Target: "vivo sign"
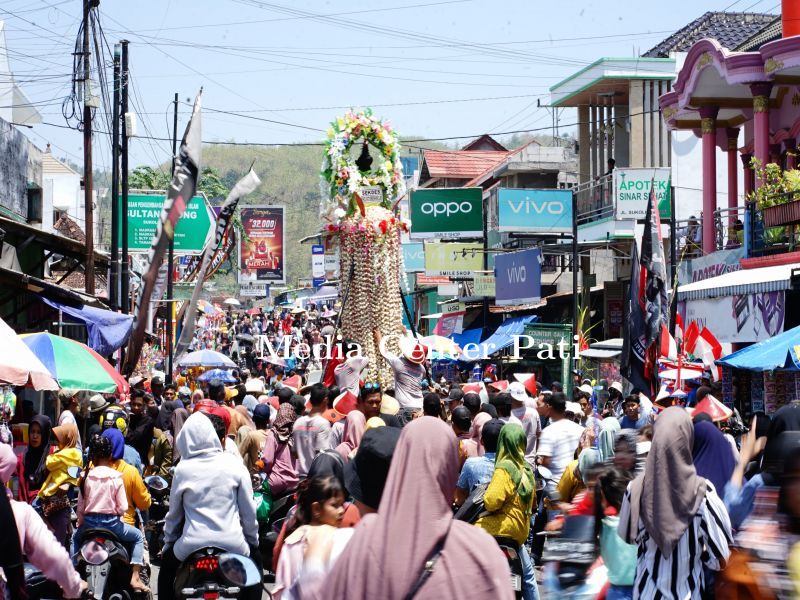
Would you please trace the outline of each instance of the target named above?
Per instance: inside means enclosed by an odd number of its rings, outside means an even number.
[[[420,242],[421,243],[409,243],[401,245],[405,269],[406,272],[424,272],[425,268],[424,244]]]
[[[538,302],[541,298],[541,250],[537,248],[517,252],[498,254],[495,260],[495,273],[496,283],[495,296],[497,305],[503,306]]]
[[[526,232],[550,232],[557,233],[570,232],[572,228],[572,191],[566,190],[499,189],[498,194],[498,203],[499,231]]]

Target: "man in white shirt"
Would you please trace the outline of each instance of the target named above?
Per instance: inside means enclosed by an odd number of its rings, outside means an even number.
[[[317,454],[329,448],[330,443],[329,439],[331,428],[329,421],[322,416],[328,406],[328,390],[323,384],[317,383],[311,386],[309,398],[311,409],[308,415],[300,416],[294,423],[293,432],[294,450],[297,457],[297,477],[302,480],[307,476],[309,468]]]
[[[572,461],[584,429],[576,423],[565,418],[566,404],[566,398],[563,392],[550,394],[545,400],[546,410],[550,419],[549,425],[543,429],[539,441],[537,455],[540,463],[552,472],[552,480],[548,485],[548,491],[552,490],[559,481],[566,467]]]
[[[392,368],[395,376],[394,397],[400,405],[399,417],[402,422],[406,423],[413,419],[415,414],[422,410],[423,402],[423,396],[421,382],[426,376],[426,371],[424,364],[427,357],[425,348],[416,340],[407,336],[400,338],[401,356],[392,355],[389,351],[385,353],[384,357]],[[373,332],[376,346],[381,347],[382,333],[376,328]]]
[[[526,435],[527,441],[525,458],[532,468],[536,465],[536,450],[541,432],[541,425],[538,412],[528,405],[529,397],[522,383],[515,381],[510,384],[508,390],[512,400],[511,414],[518,419],[521,423]]]
[[[358,347],[355,343],[345,341],[342,345],[342,350],[347,358],[344,362],[336,366],[334,370],[334,374],[337,386],[341,392],[350,391],[353,395],[358,396],[360,390],[359,385],[362,372],[369,362],[368,358],[360,355],[355,355]]]

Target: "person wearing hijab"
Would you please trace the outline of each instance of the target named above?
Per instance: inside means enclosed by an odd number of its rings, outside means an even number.
[[[486,532],[469,524],[452,519],[451,501],[458,474],[458,444],[452,430],[440,419],[424,416],[410,422],[403,428],[392,459],[385,488],[376,514],[365,515],[349,543],[330,572],[326,576],[324,566],[330,543],[310,543],[303,572],[292,590],[298,600],[318,600],[332,598],[403,600],[419,583],[427,562],[434,562],[429,574],[416,591],[415,600],[439,600],[443,598],[492,598],[498,600],[510,600],[515,597],[508,580],[508,563],[497,545]]]
[[[622,429],[616,433],[614,445],[613,464],[627,471],[633,476],[641,474],[644,470],[645,464],[638,456],[637,452],[638,434],[635,430],[627,429]]]
[[[158,598],[172,598],[176,569],[191,553],[207,546],[215,546],[226,551],[248,556],[254,561],[261,573],[261,559],[258,550],[258,527],[250,475],[241,461],[224,452],[211,421],[204,414],[196,413],[187,419],[175,442],[182,458],[174,470],[169,509],[165,522],[163,559],[158,580]],[[261,585],[243,591],[249,592],[245,597],[261,598]]]
[[[172,415],[175,410],[185,408],[182,401],[177,398],[177,393],[174,386],[167,386],[164,391],[164,399],[160,406],[155,422],[155,428],[164,431],[169,427]]]
[[[634,598],[648,599],[658,597],[690,599],[700,599],[706,591],[705,570],[721,570],[729,556],[732,539],[728,514],[712,483],[698,475],[692,460],[694,433],[691,418],[682,407],[669,407],[662,412],[654,426],[654,436],[645,469],[628,487],[620,509],[618,534],[626,543],[638,545],[638,552]]]
[[[617,418],[609,416],[603,419],[599,423],[599,428],[597,448],[599,452],[601,462],[606,463],[614,457],[616,434],[620,431],[621,427]]]
[[[19,500],[28,503],[32,502],[41,488],[47,475],[47,470],[45,464],[51,445],[51,437],[52,425],[49,417],[42,415],[37,415],[32,418],[29,428],[29,443],[26,452],[19,457],[17,472],[19,483]]]
[[[11,499],[7,484],[17,467],[17,459],[11,447],[6,444],[0,444],[0,493],[3,501],[0,505],[0,526],[3,532],[3,548],[0,553],[4,559],[9,550],[11,540],[6,537],[16,532],[18,540],[18,555],[24,555],[26,560],[42,571],[46,578],[56,582],[61,588],[66,598],[79,598],[87,587],[73,567],[70,557],[63,545],[58,541],[33,507],[27,503]],[[0,597],[5,597],[5,585],[4,578],[0,577]],[[4,567],[12,565],[0,564]],[[7,572],[5,579],[9,579]],[[9,521],[13,518],[13,524]]]
[[[492,420],[492,416],[485,412],[479,412],[472,418],[471,435],[471,439],[476,447],[476,456],[481,456],[485,453],[485,449],[482,443],[482,428],[488,421]]]
[[[293,451],[293,426],[297,418],[297,413],[291,403],[286,402],[280,405],[272,428],[268,431],[262,452],[262,458],[264,465],[264,471],[267,475],[273,500],[295,490],[299,481],[297,470],[296,458]]]
[[[245,440],[248,434],[256,428],[246,408],[242,405],[237,405],[230,411],[231,417],[231,423],[228,429],[228,436],[235,442],[239,455],[242,456],[242,448]]]
[[[522,593],[525,600],[538,599],[538,590],[532,562],[525,546],[528,537],[535,498],[535,482],[532,470],[525,458],[527,445],[527,436],[521,425],[514,423],[508,423],[501,429],[498,441],[494,473],[484,496],[484,507],[489,514],[480,518],[475,524],[494,537],[513,539],[519,546],[519,553],[522,563],[523,574]]]
[[[738,530],[754,509],[756,493],[766,485],[774,485],[770,474],[764,472],[763,457],[758,472],[745,482],[743,473],[751,459],[763,451],[763,455],[773,454],[779,443],[780,434],[787,431],[800,431],[800,407],[793,403],[782,407],[772,415],[766,437],[757,437],[758,432],[763,429],[758,425],[758,417],[754,417],[749,432],[742,437],[739,463],[737,465],[724,492],[724,500],[734,530]]]
[[[693,461],[698,475],[710,481],[714,486],[715,490],[719,490],[722,495],[726,485],[730,479],[736,466],[736,459],[724,435],[711,422],[699,422],[694,424],[694,440],[692,452]]]
[[[364,434],[366,427],[366,420],[364,414],[357,410],[351,410],[346,417],[342,441],[335,449],[345,460],[349,460],[351,453],[356,450]]]
[[[151,497],[138,470],[123,459],[125,446],[124,437],[118,429],[106,429],[102,435],[110,440],[112,445],[112,462],[111,467],[121,473],[128,505],[126,511],[121,518],[124,523],[132,526],[136,526],[136,509],[143,511],[148,509],[151,504]]]
[[[77,427],[72,422],[52,428],[52,434],[58,445],[58,450],[45,458],[45,466],[48,474],[37,496],[41,504],[46,521],[56,537],[62,544],[68,544],[67,533],[71,511],[65,487],[77,485],[77,480],[67,472],[70,467],[83,467],[82,452],[78,449],[79,433]]]

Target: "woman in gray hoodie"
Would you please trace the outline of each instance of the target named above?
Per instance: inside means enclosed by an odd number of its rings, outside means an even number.
[[[194,552],[208,545],[250,557],[261,571],[260,556],[258,550],[258,528],[251,481],[247,470],[240,459],[223,451],[220,441],[209,418],[201,413],[195,413],[186,420],[175,442],[182,459],[175,468],[170,497],[170,507],[166,519],[163,558],[158,581],[158,596],[162,599],[175,597],[173,587],[178,565]],[[260,587],[256,597],[260,597]]]

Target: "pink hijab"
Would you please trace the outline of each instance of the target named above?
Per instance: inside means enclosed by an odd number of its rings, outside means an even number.
[[[444,598],[492,598],[510,600],[515,597],[508,580],[508,565],[504,555],[486,532],[467,523],[453,520],[451,504],[459,472],[459,457],[457,441],[453,432],[442,420],[426,416],[414,420],[403,428],[393,457],[378,512],[364,517],[331,572],[323,579],[299,587],[297,597],[302,599],[335,598],[398,600],[405,598],[419,577],[429,556],[440,541],[446,538],[443,549],[430,577],[420,589],[414,600],[440,600]]]
[[[488,413],[480,412],[472,419],[471,436],[471,440],[476,444],[477,450],[477,456],[483,456],[485,452],[481,439],[483,426],[492,418]]]
[[[366,419],[364,414],[357,410],[352,410],[347,415],[342,436],[342,441],[336,448],[337,453],[339,453],[346,462],[351,452],[358,447],[366,429]]]

